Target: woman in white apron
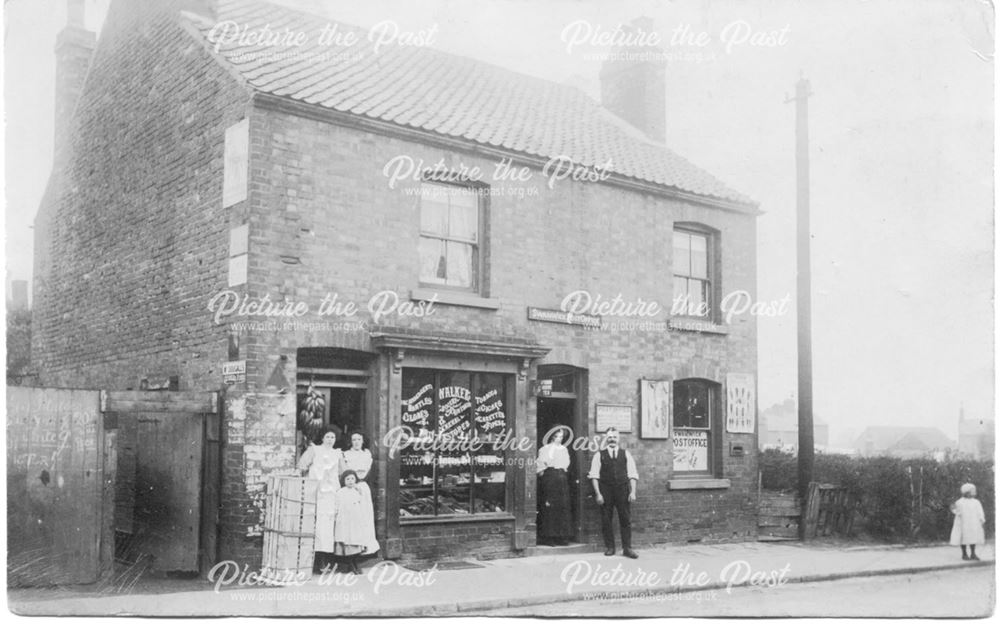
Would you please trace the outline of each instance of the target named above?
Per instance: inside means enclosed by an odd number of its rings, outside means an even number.
[[[333,563],[334,539],[335,495],[340,486],[340,467],[343,460],[343,454],[341,450],[334,447],[336,440],[336,434],[332,429],[328,429],[323,434],[321,443],[312,445],[304,452],[299,461],[299,469],[307,473],[309,478],[319,482],[317,489],[314,550],[316,554],[316,565],[321,570]]]

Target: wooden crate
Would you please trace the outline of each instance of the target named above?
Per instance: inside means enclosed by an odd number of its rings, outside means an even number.
[[[317,481],[301,477],[273,476],[268,481],[264,523],[264,539],[262,565],[263,573],[279,583],[296,578],[309,578],[313,569]]]

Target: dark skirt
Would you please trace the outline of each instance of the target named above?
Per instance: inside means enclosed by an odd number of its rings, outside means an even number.
[[[566,539],[572,537],[569,490],[568,479],[566,471],[549,467],[538,477],[538,508],[539,512],[538,525],[538,534],[539,538]]]

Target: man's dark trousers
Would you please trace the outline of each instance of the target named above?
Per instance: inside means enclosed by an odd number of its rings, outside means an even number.
[[[616,460],[612,460],[608,450],[602,451],[600,477],[598,485],[605,502],[602,507],[602,532],[606,549],[611,550],[615,548],[613,528],[613,516],[616,509],[620,528],[623,551],[631,550],[630,504],[628,500],[630,489],[629,480],[627,474],[627,461],[624,449],[618,449]]]

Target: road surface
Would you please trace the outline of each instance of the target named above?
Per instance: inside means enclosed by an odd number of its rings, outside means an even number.
[[[607,616],[662,617],[666,616],[791,617],[985,617],[993,612],[995,600],[995,566],[979,567],[913,574],[868,577],[813,583],[793,583],[773,588],[733,588],[731,595],[723,589],[683,594],[665,594],[627,599],[607,600],[596,594],[592,599],[496,610],[477,614],[493,616],[575,616],[596,617]]]

